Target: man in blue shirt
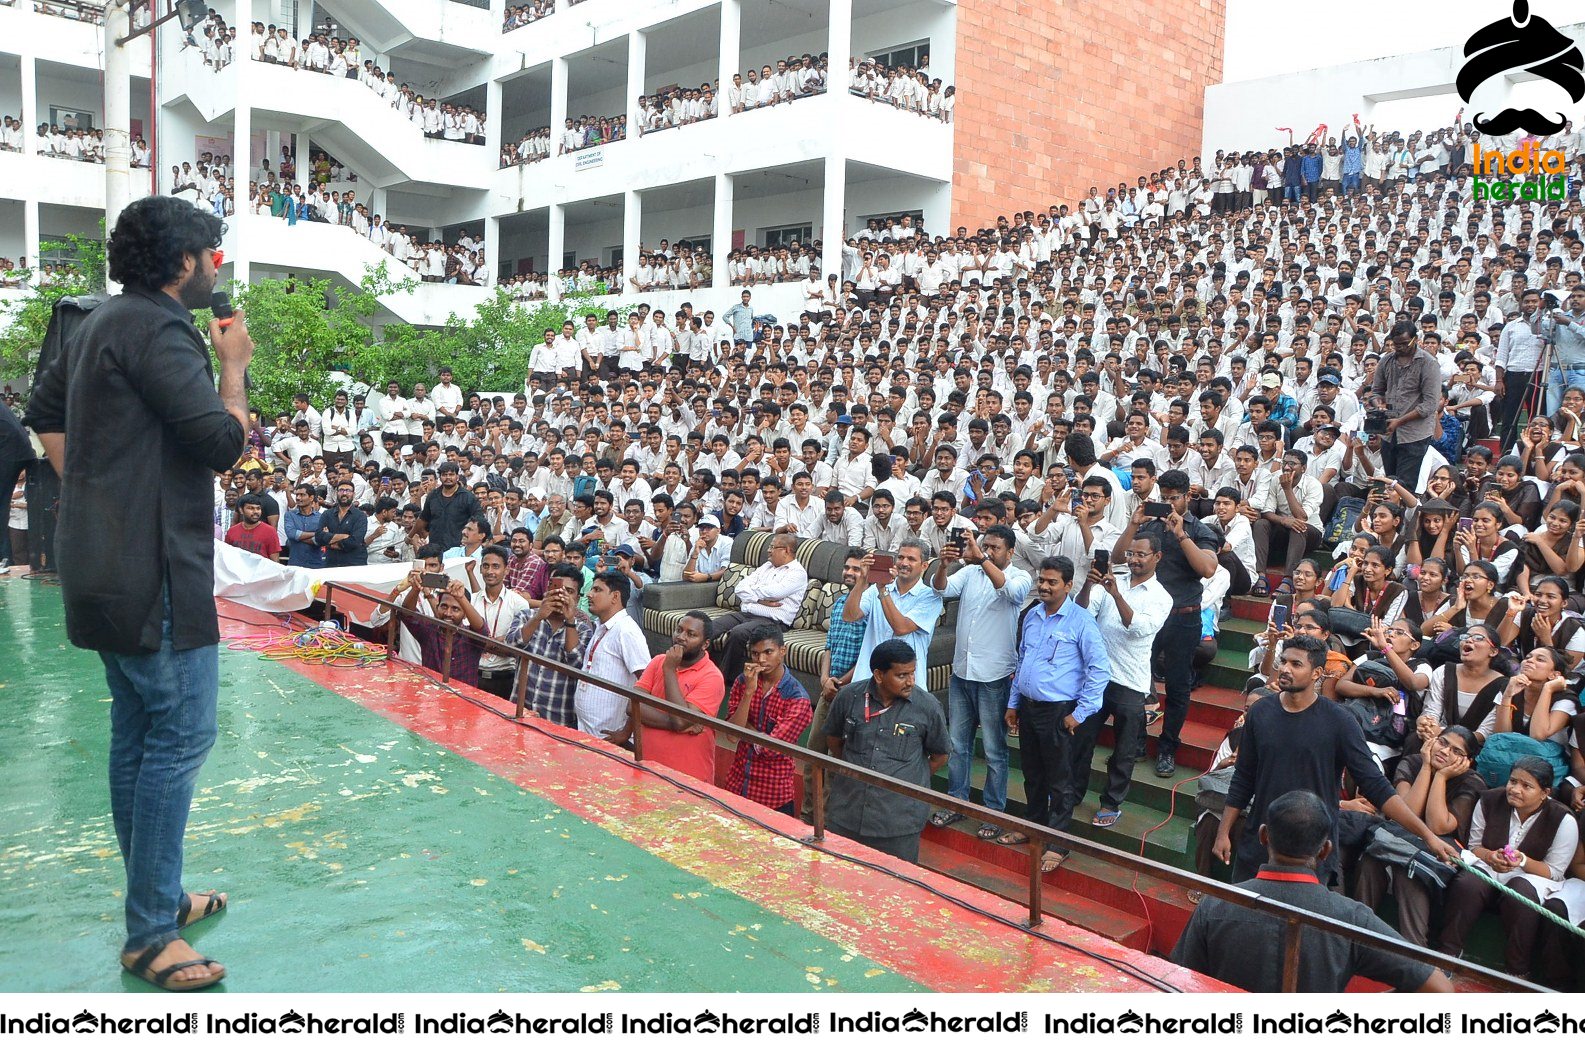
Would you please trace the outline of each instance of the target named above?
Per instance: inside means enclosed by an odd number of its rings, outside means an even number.
[[[932,588],[945,600],[960,600],[948,697],[950,744],[948,771],[948,794],[967,801],[976,730],[982,729],[988,768],[982,793],[983,804],[991,810],[1005,810],[1009,757],[1005,720],[1012,673],[1018,660],[1014,644],[1018,616],[1033,586],[1028,572],[1012,565],[1017,535],[1004,525],[991,525],[980,539],[965,531],[962,548],[950,544],[940,553]],[[962,815],[942,809],[930,817],[933,825],[943,827],[964,819]],[[976,832],[981,839],[995,838],[1001,831],[987,822]],[[949,563],[968,562],[948,578]]]
[[[898,545],[890,583],[871,588],[868,577],[875,555],[867,555],[863,562],[863,572],[843,603],[842,616],[848,623],[867,620],[864,638],[856,664],[868,668],[870,655],[876,646],[892,638],[898,638],[908,643],[914,650],[921,673],[928,673],[928,654],[932,635],[943,608],[942,598],[921,580],[927,559],[925,543],[917,540],[905,540]]]
[[[1342,177],[1341,190],[1344,195],[1350,195],[1359,191],[1361,186],[1364,159],[1363,150],[1357,138],[1353,136],[1347,136],[1343,152]]]
[[[1569,294],[1565,309],[1553,309],[1550,315],[1554,324],[1553,337],[1555,349],[1549,381],[1546,406],[1549,413],[1555,414],[1561,405],[1563,392],[1570,387],[1585,387],[1585,285],[1575,287]]]
[[[734,341],[738,343],[753,343],[753,310],[751,304],[751,293],[745,290],[742,294],[740,303],[723,312],[721,320],[732,327],[734,334]]]
[[[1318,195],[1322,169],[1322,159],[1316,147],[1312,144],[1305,146],[1301,162],[1301,168],[1302,180],[1306,197],[1312,203],[1316,201]]]
[[[314,489],[307,485],[298,485],[295,491],[296,507],[287,511],[284,517],[283,528],[287,542],[288,556],[288,565],[303,568],[321,568],[324,564],[324,553],[315,538],[322,514]]]
[[[1072,759],[1074,734],[1079,725],[1099,711],[1111,671],[1099,627],[1088,611],[1071,600],[1075,569],[1072,559],[1055,555],[1041,561],[1035,590],[1040,601],[1022,615],[1017,650],[1018,660],[1005,719],[1008,726],[1019,733],[1026,798],[1026,819],[1065,832],[1088,778],[1074,789]],[[1055,843],[1045,850],[1040,868],[1044,874],[1056,870],[1069,852]],[[997,842],[1018,846],[1029,839],[1015,830],[998,837]]]

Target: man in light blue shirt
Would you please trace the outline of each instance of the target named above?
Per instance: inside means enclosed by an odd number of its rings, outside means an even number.
[[[732,327],[735,342],[753,343],[753,310],[751,304],[751,292],[744,290],[740,302],[722,313],[721,320]]]
[[[891,582],[879,587],[870,586],[868,576],[875,557],[872,553],[864,558],[863,573],[845,601],[842,616],[848,622],[867,620],[865,634],[856,666],[868,668],[870,654],[878,644],[896,637],[910,644],[915,652],[919,674],[926,675],[931,637],[943,608],[942,598],[921,580],[927,560],[925,544],[916,540],[906,540],[898,545]]]
[[[1055,556],[1042,560],[1035,588],[1040,601],[1021,616],[1016,667],[1005,722],[1019,733],[1026,798],[1026,819],[1066,832],[1080,793],[1072,788],[1072,755],[1075,730],[1099,710],[1112,669],[1094,616],[1071,599],[1075,568],[1070,558]],[[1041,872],[1055,871],[1069,851],[1053,844],[1043,853]],[[1027,837],[1016,831],[1001,835],[996,841],[1010,846],[1028,842]]]
[[[1018,615],[1034,584],[1028,573],[1011,565],[1017,536],[1004,525],[992,525],[978,541],[971,532],[965,532],[962,549],[950,544],[941,551],[933,581],[934,592],[944,599],[960,599],[948,699],[949,752],[948,794],[967,801],[976,729],[983,729],[988,768],[981,801],[989,809],[1005,811],[1009,756],[1005,721],[1011,677],[1018,658],[1014,647]],[[930,817],[935,826],[944,827],[966,818],[943,809]],[[984,839],[996,838],[1001,829],[983,823],[977,834]],[[948,565],[955,562],[969,563],[948,578]]]
[[[1572,289],[1568,296],[1565,310],[1552,310],[1551,317],[1555,327],[1552,336],[1555,347],[1548,387],[1547,412],[1555,415],[1561,405],[1563,392],[1570,387],[1585,387],[1585,284]]]

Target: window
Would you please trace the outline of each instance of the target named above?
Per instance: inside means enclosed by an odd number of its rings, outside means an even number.
[[[36,261],[39,266],[48,265],[77,264],[79,254],[71,245],[65,236],[58,237],[46,234],[40,237],[40,245],[55,244],[60,246],[52,249],[41,250]]]
[[[764,247],[775,248],[790,246],[794,243],[807,244],[812,240],[812,225],[805,224],[761,229],[761,240]]]
[[[899,66],[918,67],[921,60],[928,57],[930,49],[929,40],[923,40],[882,51],[869,52],[869,57],[887,66],[895,67]]]
[[[918,209],[906,209],[902,210],[871,215],[858,216],[855,230],[865,228],[871,220],[876,220],[884,225],[893,220],[900,220],[904,216],[911,216],[916,229],[923,229],[923,211]]]
[[[674,248],[690,247],[696,251],[702,252],[707,255],[712,252],[713,239],[712,235],[703,235],[677,239],[674,243]]]

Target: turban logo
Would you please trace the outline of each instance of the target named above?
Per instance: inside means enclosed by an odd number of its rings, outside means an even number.
[[[1511,17],[1488,24],[1471,36],[1464,46],[1466,61],[1456,79],[1458,94],[1468,103],[1478,86],[1503,73],[1523,71],[1551,82],[1564,89],[1575,104],[1585,97],[1585,58],[1574,42],[1545,19],[1530,14],[1528,0],[1514,0]],[[1531,108],[1506,108],[1491,116],[1478,112],[1471,122],[1482,133],[1501,136],[1521,128],[1535,135],[1553,135],[1565,126],[1563,113],[1551,118]]]

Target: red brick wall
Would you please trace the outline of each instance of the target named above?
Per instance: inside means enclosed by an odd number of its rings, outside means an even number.
[[[952,224],[975,228],[993,224],[997,215],[1056,202],[1074,204],[1092,184],[1103,187],[1194,156],[1200,151],[1204,87],[1221,80],[1225,11],[1224,0],[1105,0],[1096,4],[1061,0],[961,0],[958,7]]]

